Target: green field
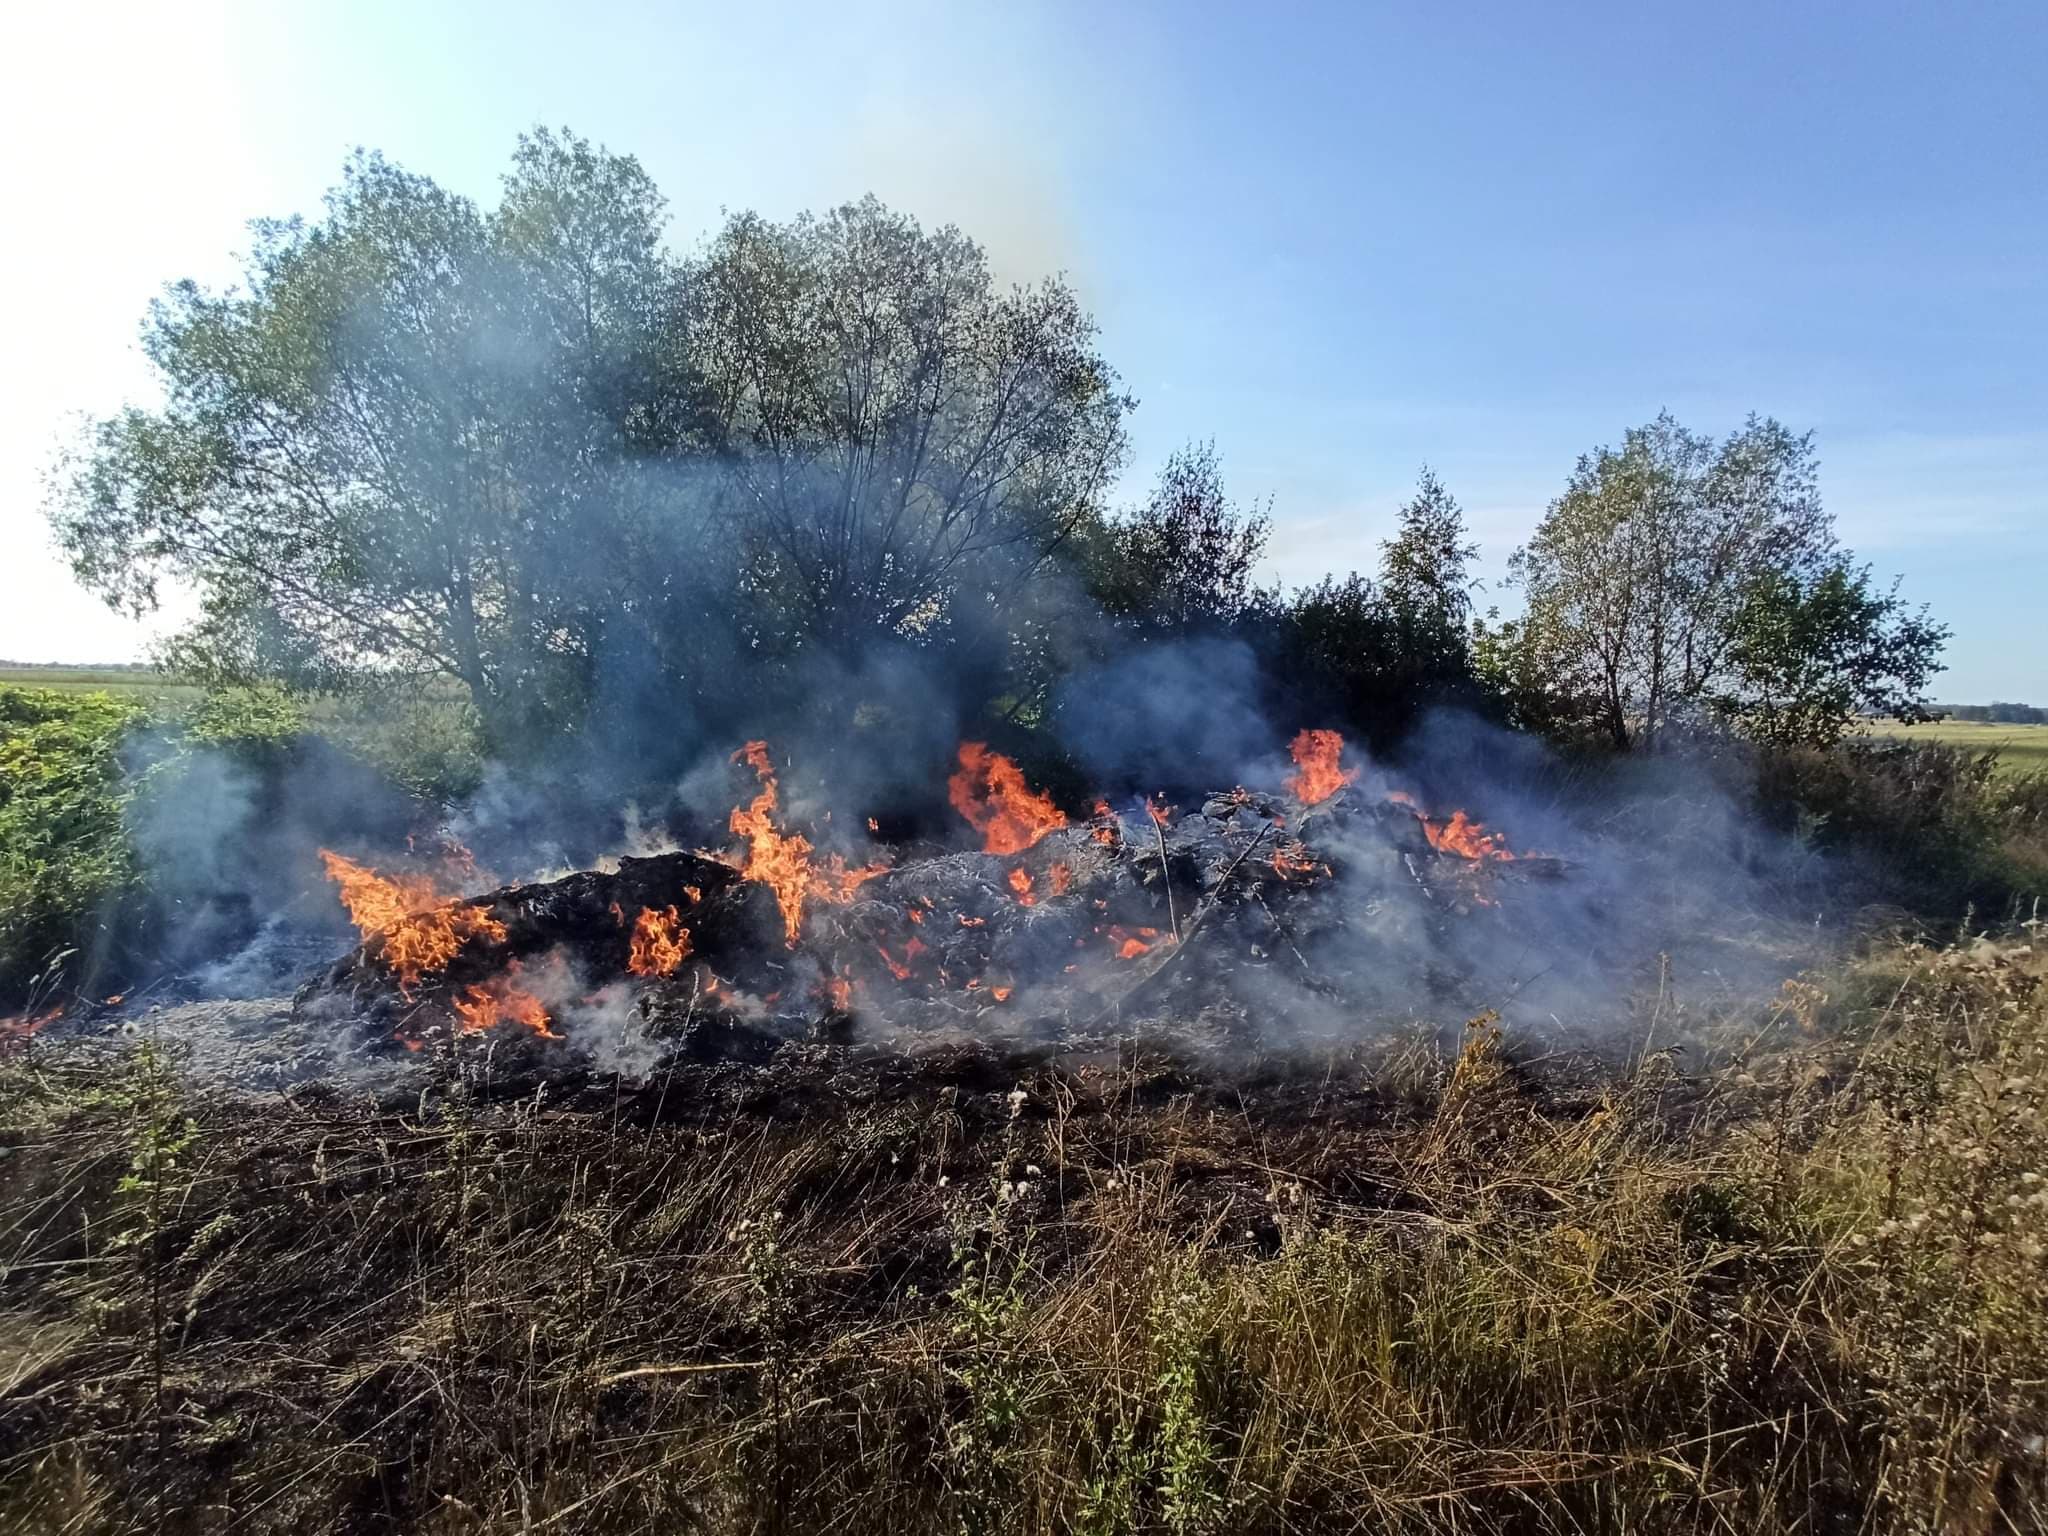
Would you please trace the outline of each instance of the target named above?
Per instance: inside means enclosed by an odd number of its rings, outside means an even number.
[[[1871,728],[1873,733],[1914,741],[1936,741],[1978,752],[1996,749],[1999,753],[1999,769],[2006,773],[2023,773],[2048,770],[2048,725],[2009,724],[1947,720],[1927,725],[1903,726],[1894,721],[1874,722]]]
[[[116,695],[177,698],[197,695],[204,690],[197,684],[178,680],[149,669],[73,667],[0,667],[0,683],[70,692],[105,692]]]

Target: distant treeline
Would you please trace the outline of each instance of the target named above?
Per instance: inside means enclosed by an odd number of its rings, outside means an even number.
[[[2048,724],[2048,708],[2013,702],[1995,701],[1987,705],[1939,705],[1940,713],[1955,721],[2006,724]]]

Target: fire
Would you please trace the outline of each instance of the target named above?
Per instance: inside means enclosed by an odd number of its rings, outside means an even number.
[[[1463,810],[1456,810],[1447,821],[1425,816],[1420,817],[1426,835],[1433,848],[1472,860],[1514,861],[1516,855],[1506,847],[1503,835],[1486,831],[1482,825],[1470,819]]]
[[[904,947],[903,958],[899,961],[886,946],[877,944],[878,952],[892,975],[898,981],[908,980],[912,974],[913,962],[927,949],[921,939],[912,937]]]
[[[1091,828],[1091,836],[1095,842],[1106,847],[1115,847],[1122,823],[1106,800],[1097,799],[1091,816],[1095,824]]]
[[[1073,873],[1069,865],[1063,862],[1056,862],[1049,867],[1048,874],[1052,894],[1056,896],[1065,895],[1072,885]]]
[[[1342,736],[1333,729],[1302,730],[1290,744],[1290,754],[1299,771],[1287,779],[1288,790],[1307,805],[1322,803],[1357,778],[1358,769],[1343,770],[1339,765],[1344,744]]]
[[[1305,846],[1297,840],[1284,845],[1274,853],[1272,867],[1284,878],[1314,874],[1320,866],[1309,854]]]
[[[678,907],[671,905],[662,909],[642,908],[636,919],[630,943],[628,969],[632,974],[645,977],[666,976],[671,975],[692,950],[689,931],[681,925]]]
[[[1013,987],[1009,986],[991,986],[990,992],[995,1001],[999,1003],[1004,1002],[1012,995]]]
[[[1035,904],[1036,898],[1033,892],[1033,877],[1020,865],[1009,872],[1008,883],[1013,891],[1019,904],[1028,907]]]
[[[517,986],[516,981],[522,967],[513,960],[502,974],[466,988],[463,996],[451,1002],[465,1032],[480,1032],[508,1022],[524,1025],[542,1038],[557,1040],[563,1038],[550,1028],[551,1020],[539,998]]]
[[[951,804],[984,839],[984,851],[1001,855],[1020,853],[1032,847],[1048,833],[1067,825],[1067,819],[1047,795],[1031,791],[1016,763],[979,742],[962,742],[958,750],[959,768],[948,779],[948,793]]]
[[[770,886],[784,919],[787,946],[794,948],[799,940],[806,899],[845,905],[862,883],[886,871],[882,864],[850,869],[839,855],[828,855],[813,862],[811,841],[800,833],[784,833],[775,826],[774,814],[780,805],[778,785],[765,741],[752,741],[733,754],[735,762],[744,759],[755,771],[762,787],[749,806],[733,809],[729,823],[734,834],[747,840],[748,848],[741,872],[745,878]]]
[[[1117,958],[1124,960],[1130,960],[1151,950],[1160,937],[1160,930],[1155,927],[1144,926],[1129,930],[1120,925],[1111,924],[1107,930],[1109,939],[1117,946]]]
[[[397,975],[403,991],[410,992],[424,973],[442,971],[471,938],[503,943],[507,929],[480,907],[455,904],[438,892],[431,880],[416,876],[383,877],[368,867],[325,849],[319,852],[328,875],[340,888],[340,899],[365,939],[382,938],[384,963]]]
[[[0,1020],[0,1043],[25,1042],[45,1027],[62,1016],[63,1009],[61,1005],[34,1015],[25,1014]]]
[[[834,974],[828,974],[819,982],[819,991],[831,1008],[838,1012],[845,1013],[851,1010],[854,984],[850,978]]]
[[[1161,801],[1148,800],[1146,804],[1147,813],[1156,825],[1162,828],[1170,824],[1170,819],[1176,808]]]

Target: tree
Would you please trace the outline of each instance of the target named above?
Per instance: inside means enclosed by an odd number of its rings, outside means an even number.
[[[1398,511],[1399,530],[1395,538],[1382,543],[1380,587],[1394,632],[1392,644],[1402,666],[1401,689],[1410,697],[1409,713],[1432,697],[1447,697],[1470,690],[1474,679],[1470,632],[1473,582],[1469,565],[1477,558],[1478,546],[1470,540],[1461,507],[1427,467],[1421,471],[1415,496]]]
[[[1227,499],[1214,442],[1184,446],[1168,458],[1147,501],[1120,518],[1105,521],[1082,534],[1084,570],[1089,591],[1121,631],[1134,636],[1174,636],[1227,630],[1252,609],[1259,596],[1253,575],[1270,533],[1270,516],[1263,508],[1240,509]]]
[[[1905,608],[1896,590],[1874,591],[1868,570],[1837,561],[1808,582],[1783,572],[1767,572],[1753,585],[1735,622],[1728,681],[1714,702],[1720,713],[1758,740],[1777,745],[1828,745],[1839,737],[1847,720],[1860,713],[1884,714],[1911,724],[1938,718],[1924,700],[1925,685],[1940,668],[1938,657],[1948,630]]]
[[[1676,725],[1718,718],[1750,723],[1799,719],[1807,736],[1847,723],[1843,697],[1882,699],[1913,710],[1946,631],[1904,611],[1894,597],[1869,604],[1866,579],[1852,571],[1820,499],[1812,439],[1757,416],[1720,444],[1685,429],[1667,414],[1627,434],[1620,450],[1602,448],[1580,460],[1569,484],[1510,567],[1527,593],[1527,613],[1512,629],[1486,639],[1487,663],[1496,676],[1540,680],[1541,697],[1520,712],[1596,726],[1616,748],[1653,745]],[[1823,653],[1846,647],[1861,660],[1830,665]],[[1841,626],[1863,623],[1865,639],[1852,645]],[[1843,692],[1844,665],[1859,679]]]
[[[742,552],[761,643],[771,651],[837,650],[908,638],[928,643],[984,628],[977,610],[1019,587],[1088,515],[1124,453],[1123,418],[1131,403],[1094,347],[1095,329],[1070,288],[1056,280],[999,293],[980,248],[951,226],[932,232],[870,199],[780,225],[748,213],[732,219],[686,276],[690,350],[712,403],[711,449],[720,467],[719,512]]]
[[[523,137],[497,214],[485,219],[471,203],[367,153],[353,158],[319,222],[259,222],[244,289],[217,294],[179,283],[151,310],[144,343],[167,388],[161,412],[130,411],[97,425],[56,486],[51,517],[81,579],[120,607],[151,607],[166,575],[196,587],[204,615],[177,647],[180,664],[209,677],[333,687],[359,675],[443,674],[465,683],[495,748],[573,726],[607,627],[632,611],[626,558],[637,525],[659,516],[665,487],[633,472],[625,446],[661,446],[691,414],[666,300],[674,275],[659,250],[660,197],[635,161],[544,131]]]

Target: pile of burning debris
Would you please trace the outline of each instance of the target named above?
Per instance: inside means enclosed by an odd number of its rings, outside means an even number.
[[[1450,921],[1498,906],[1508,883],[1559,873],[1558,860],[1520,855],[1462,812],[1436,818],[1404,793],[1362,794],[1335,731],[1302,732],[1283,796],[1236,788],[1184,809],[1154,799],[1072,820],[1009,759],[974,741],[961,744],[948,798],[982,845],[977,851],[899,850],[901,861],[824,853],[785,821],[775,763],[765,743],[748,742],[733,758],[755,789],[729,818],[736,849],[621,858],[613,868],[451,900],[441,879],[385,874],[332,852],[321,855],[364,942],[301,989],[293,1009],[300,1020],[350,1019],[393,1048],[419,1051],[486,1034],[528,1050],[595,1049],[626,1035],[682,1057],[750,1056],[793,1039],[851,1039],[894,1047],[986,1039],[1079,1045],[1219,1009],[1251,1008],[1272,972],[1337,999],[1368,949],[1331,940],[1373,920]]]

